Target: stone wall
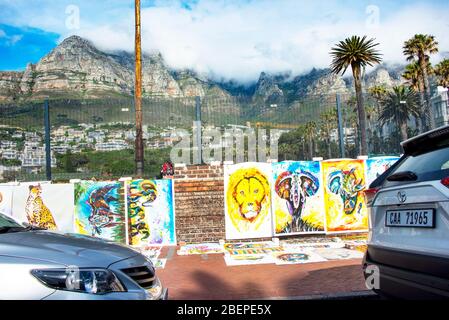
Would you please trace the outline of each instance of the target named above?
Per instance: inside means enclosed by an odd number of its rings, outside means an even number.
[[[224,190],[223,165],[201,166],[176,166],[175,171],[175,197],[176,219],[176,230],[178,243],[182,242],[191,243],[216,242],[225,238],[224,196]]]

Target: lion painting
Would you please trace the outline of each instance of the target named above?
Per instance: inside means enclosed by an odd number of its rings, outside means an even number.
[[[228,188],[226,191],[228,210],[228,214],[232,223],[238,232],[242,232],[253,231],[257,231],[265,221],[270,212],[270,187],[267,177],[256,168],[251,168],[247,169],[241,169],[234,172],[229,178]]]

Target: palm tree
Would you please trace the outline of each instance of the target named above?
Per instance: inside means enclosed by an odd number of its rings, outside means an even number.
[[[395,122],[400,130],[402,141],[407,140],[408,136],[407,129],[407,121],[409,121],[411,116],[418,116],[420,111],[418,94],[406,86],[395,86],[386,98],[384,106],[379,119],[384,124],[389,121]]]
[[[351,66],[353,74],[357,101],[357,108],[359,121],[361,140],[361,154],[366,155],[368,151],[366,135],[366,115],[364,105],[364,100],[362,88],[362,70],[367,66],[372,66],[381,62],[382,60],[381,55],[376,48],[378,45],[374,39],[367,40],[366,35],[362,38],[358,36],[353,36],[340,42],[330,51],[333,58],[331,69],[334,74],[345,74],[349,66]]]
[[[305,137],[307,141],[309,150],[309,157],[311,161],[313,157],[314,143],[314,138],[316,137],[317,133],[317,126],[315,122],[314,121],[310,121],[305,124],[304,131]]]
[[[332,159],[331,138],[331,133],[333,129],[335,129],[338,122],[336,111],[335,109],[331,109],[327,111],[320,114],[320,125],[323,138],[326,144],[327,151],[328,155],[328,159]]]
[[[435,74],[437,75],[438,79],[438,84],[443,87],[448,88],[449,88],[449,59],[445,59],[435,66]]]
[[[419,64],[417,61],[413,61],[412,63],[406,66],[405,71],[402,76],[408,82],[406,82],[409,87],[416,92],[419,93],[420,103],[420,121],[417,121],[417,127],[420,132],[427,131],[424,129],[427,129],[426,112],[425,94],[424,83]],[[429,63],[429,68],[431,68],[430,61]]]
[[[429,69],[430,55],[438,52],[438,42],[436,41],[434,36],[430,35],[417,34],[413,37],[404,43],[403,52],[408,61],[417,61],[420,69],[420,77],[422,78],[426,103],[426,116],[428,119],[428,123],[429,127],[426,129],[433,129],[435,126],[435,121],[431,104],[431,94],[429,80],[429,75],[431,72],[431,67]]]
[[[368,93],[373,97],[376,103],[377,108],[376,113],[377,111],[377,118],[380,114],[381,108],[384,100],[387,95],[388,91],[385,85],[376,85],[368,89]],[[383,127],[384,126],[380,125],[377,131],[378,133],[378,138],[380,139],[382,135],[383,131]]]

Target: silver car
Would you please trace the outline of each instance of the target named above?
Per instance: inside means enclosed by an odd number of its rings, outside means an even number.
[[[370,235],[368,243],[368,251],[365,258],[365,277],[371,279],[372,266],[377,267],[380,281],[376,292],[388,297],[411,298],[449,298],[449,125],[418,136],[403,143],[404,155],[402,159],[376,180],[366,192],[370,213]],[[370,272],[366,272],[370,265]]]
[[[25,227],[6,215],[0,213],[0,300],[104,300],[167,300],[167,290],[162,287],[151,261],[130,247],[116,244],[85,236],[73,234],[62,234]]]

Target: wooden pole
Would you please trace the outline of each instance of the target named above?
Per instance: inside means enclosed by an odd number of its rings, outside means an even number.
[[[144,144],[143,146],[142,115],[142,62],[141,39],[141,0],[135,0],[135,103],[136,125],[135,157],[136,167],[136,175],[139,177],[143,177],[144,171]]]

